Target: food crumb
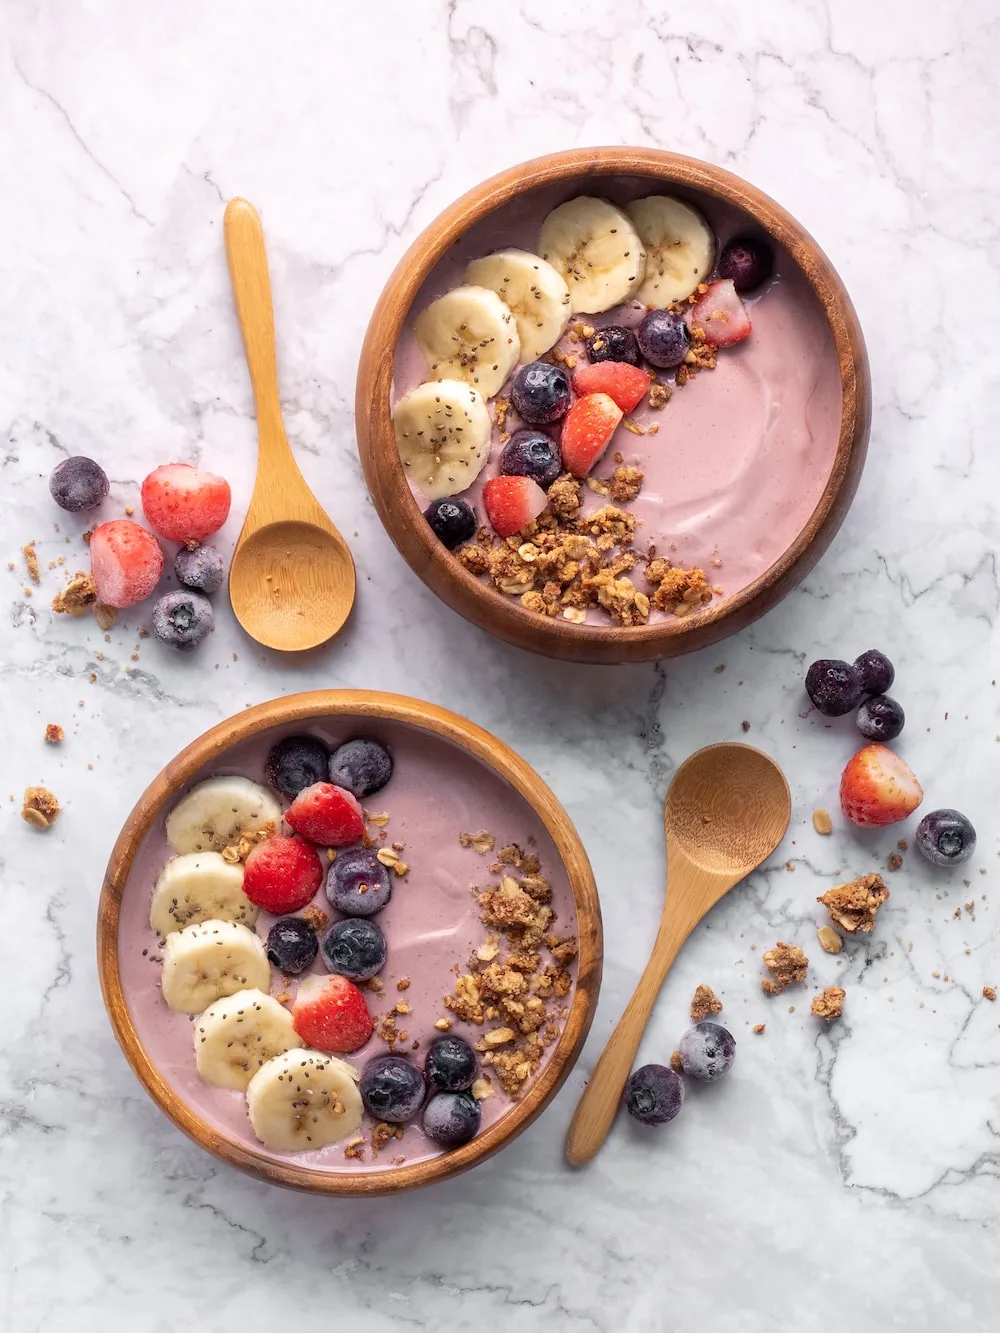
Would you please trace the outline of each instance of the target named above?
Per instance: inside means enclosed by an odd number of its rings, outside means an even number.
[[[741,727],[744,732],[748,732],[751,728],[751,724],[748,720],[744,719],[741,723]]]
[[[903,857],[897,852],[892,852],[887,859],[887,869],[891,872],[897,871],[903,864]]]
[[[858,932],[870,933],[874,927],[877,912],[889,896],[889,891],[879,873],[870,873],[848,883],[836,886],[817,898],[817,901],[825,905],[834,924],[852,935]]]
[[[311,904],[302,913],[302,918],[317,934],[324,929],[329,919],[327,913],[321,908],[315,904]]]
[[[459,838],[460,845],[465,848],[471,848],[483,856],[494,849],[496,842],[495,836],[485,831],[481,831],[475,834],[467,833],[460,833]]]
[[[28,574],[33,583],[38,584],[40,581],[40,576],[37,556],[33,540],[22,547],[22,553],[24,557]]]
[[[452,1027],[452,1022],[448,1017],[443,1017],[436,1020],[434,1024],[435,1029],[441,1031],[449,1031]]]
[[[408,989],[411,983],[409,977],[402,977],[397,981],[396,986],[398,991],[402,992]]]
[[[717,1015],[722,1011],[723,1005],[710,987],[700,983],[696,988],[690,1005],[690,1016],[693,1022],[700,1022],[704,1020],[710,1015]]]
[[[843,948],[843,939],[830,925],[823,925],[818,928],[817,933],[818,941],[825,952],[833,954],[839,953]]]
[[[64,588],[58,592],[51,602],[51,609],[58,614],[67,614],[74,617],[85,614],[97,601],[96,585],[91,574],[78,570]]]
[[[987,985],[983,987],[982,993],[984,998],[990,1001],[995,1001],[997,998],[997,993],[996,989]]]
[[[766,1023],[759,1023],[754,1025],[752,1029],[753,1033],[759,1035],[764,1033],[766,1027]]]
[[[669,1063],[671,1068],[676,1072],[682,1074],[683,1072],[683,1067],[679,1050],[674,1050],[670,1057]]]
[[[65,738],[64,730],[61,725],[53,723],[46,724],[44,736],[45,742],[51,744],[60,744]]]
[[[45,830],[52,826],[61,812],[61,808],[56,797],[49,789],[39,786],[30,786],[25,789],[21,814],[22,819],[36,829]]]
[[[761,979],[761,988],[763,993],[774,996],[781,993],[790,986],[805,980],[808,964],[808,960],[800,946],[792,946],[780,940],[773,948],[763,952],[762,960],[772,977]]]
[[[829,814],[825,809],[820,808],[813,811],[812,818],[813,827],[818,834],[825,836],[832,834],[833,825],[832,820]]]
[[[827,1022],[831,1022],[841,1017],[846,993],[842,987],[830,986],[812,998],[811,1013]]]

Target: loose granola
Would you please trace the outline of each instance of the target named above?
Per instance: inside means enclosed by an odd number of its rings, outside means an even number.
[[[792,985],[805,981],[808,964],[808,960],[801,947],[791,945],[780,941],[772,948],[762,954],[763,963],[772,976],[761,980],[761,990],[768,995],[778,995]]]
[[[842,1014],[843,1004],[847,994],[843,988],[835,986],[828,986],[811,1000],[811,1014],[830,1022],[840,1018]]]
[[[67,585],[55,595],[50,607],[56,614],[67,614],[73,617],[83,615],[97,603],[97,589],[92,575],[83,571],[77,571]]]
[[[250,853],[257,844],[273,836],[277,831],[273,821],[268,821],[257,829],[241,829],[232,843],[222,848],[221,853],[223,860],[230,864],[238,864],[246,860]]]
[[[823,925],[818,928],[817,935],[818,941],[825,952],[833,954],[841,952],[843,948],[843,939],[830,925]]]
[[[460,833],[459,838],[460,845],[467,848],[471,848],[480,854],[484,855],[494,850],[496,841],[495,836],[485,831],[481,831],[475,834],[465,833]]]
[[[53,825],[61,811],[58,800],[50,790],[41,786],[30,786],[25,789],[21,814],[22,819],[36,829],[45,830]]]
[[[22,553],[24,557],[28,574],[32,582],[36,584],[40,583],[40,575],[37,554],[35,550],[35,545],[33,540],[22,547]]]
[[[690,1005],[690,1018],[696,1023],[701,1022],[711,1015],[717,1015],[722,1011],[723,1005],[710,987],[700,983],[696,988]]]
[[[60,724],[50,723],[46,725],[44,736],[45,742],[51,744],[60,744],[65,738],[64,729]]]
[[[870,873],[850,882],[834,887],[816,900],[825,905],[834,924],[851,934],[859,932],[870,933],[874,927],[877,912],[889,895],[889,891],[879,873]]]

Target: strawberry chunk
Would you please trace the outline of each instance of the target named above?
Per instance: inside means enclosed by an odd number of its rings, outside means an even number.
[[[905,819],[922,801],[923,791],[914,774],[903,760],[883,744],[871,744],[858,751],[847,764],[843,772],[840,787],[841,806],[848,819],[861,826],[883,826]]]
[[[548,502],[544,490],[531,478],[518,475],[501,475],[486,482],[483,491],[483,500],[489,522],[498,536],[505,538],[521,531],[543,512]]]
[[[297,911],[306,906],[319,889],[323,878],[323,865],[315,848],[296,838],[275,835],[255,846],[245,861],[243,889],[250,901],[267,912],[282,916]]]
[[[153,529],[164,538],[181,542],[202,541],[223,526],[229,513],[231,497],[229,484],[221,477],[185,464],[178,463],[161,466],[148,475],[142,484],[141,499],[144,512]]]
[[[601,393],[608,395],[624,413],[631,412],[641,401],[648,389],[651,377],[642,369],[625,362],[607,360],[583,365],[573,373],[573,388],[579,396]]]
[[[295,1031],[307,1045],[319,1050],[340,1054],[355,1051],[365,1044],[372,1032],[373,1022],[363,994],[350,980],[338,974],[323,976],[312,974],[301,980],[292,1008],[292,1022]]]
[[[360,841],[364,832],[364,821],[361,805],[351,793],[329,782],[317,782],[302,790],[286,812],[285,819],[295,832],[315,843],[328,847],[346,846]]]
[[[688,318],[690,328],[701,328],[708,342],[716,346],[727,346],[744,340],[751,333],[751,322],[749,314],[740,297],[732,280],[726,279],[709,284],[706,292],[690,310]]]
[[[604,452],[624,414],[621,408],[608,393],[596,391],[576,400],[564,421],[560,442],[564,467],[576,477],[585,477]],[[600,363],[590,369],[597,369]]]
[[[163,570],[164,556],[157,540],[150,532],[131,520],[123,519],[104,522],[92,532],[90,544],[91,569],[100,603],[120,609],[129,607],[144,600],[154,591]]]

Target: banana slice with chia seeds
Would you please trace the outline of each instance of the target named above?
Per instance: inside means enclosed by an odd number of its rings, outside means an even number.
[[[451,290],[427,306],[415,319],[413,329],[415,340],[426,358],[432,380],[463,381],[475,387],[486,400],[495,396],[518,364],[520,345],[517,326],[513,315],[494,290],[481,286],[465,285]]]
[[[568,288],[572,313],[598,314],[630,300],[642,285],[647,258],[639,235],[627,215],[604,198],[579,196],[555,208],[544,220],[539,237],[539,254],[563,276]]]
[[[339,1058],[310,1050],[290,1050],[265,1063],[252,1077],[246,1091],[247,1104],[252,1128],[258,1139],[273,1151],[296,1152],[321,1148],[353,1134],[361,1124],[363,1108],[354,1068]]]
[[[257,918],[258,910],[243,891],[244,870],[242,864],[230,864],[218,852],[207,851],[183,854],[170,858],[157,879],[150,907],[150,924],[153,930],[164,937],[189,925],[209,919],[229,920],[252,926]]]
[[[251,930],[242,924],[220,920],[207,920],[168,934],[164,943],[161,982],[163,997],[169,1008],[178,1012],[194,1014],[200,1013],[216,1000],[248,988],[268,991],[270,984],[270,966],[263,941]]]
[[[270,791],[249,779],[241,776],[222,776],[205,780],[191,789],[170,812],[166,820],[166,832],[168,840],[175,851],[181,853],[221,849],[229,845],[245,830],[257,831],[271,823],[275,832],[280,828],[282,813],[280,805]]]
[[[469,488],[489,458],[492,429],[490,414],[480,393],[468,384],[457,380],[443,380],[419,385],[398,401],[392,414],[397,445],[407,475],[429,500],[454,495]]]
[[[705,218],[690,204],[670,196],[654,195],[636,200],[625,207],[640,237],[647,254],[645,276],[635,298],[648,306],[663,308],[674,302],[685,300],[702,283],[708,281],[715,260],[715,237]]]
[[[563,332],[570,314],[570,294],[564,278],[552,265],[538,255],[520,249],[507,249],[473,260],[466,269],[466,283],[494,290],[515,317],[520,345],[520,363],[525,364],[534,361],[554,346]]]
[[[253,1075],[272,1058],[304,1044],[294,1029],[291,1014],[274,998],[260,989],[245,989],[216,1001],[199,1016],[194,1026],[194,1048],[198,1073],[205,1082],[217,1087],[245,1091]]]

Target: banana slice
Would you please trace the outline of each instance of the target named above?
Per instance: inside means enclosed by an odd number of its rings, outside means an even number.
[[[161,985],[164,1000],[171,1009],[185,1013],[200,1013],[216,1000],[248,988],[270,989],[270,969],[263,941],[244,925],[224,920],[208,920],[168,934],[164,943]]]
[[[194,1041],[196,1064],[200,1077],[212,1086],[245,1091],[254,1073],[275,1056],[304,1045],[293,1026],[291,1014],[274,998],[260,989],[247,989],[218,1000],[202,1013],[195,1024]]]
[[[429,365],[432,379],[464,381],[476,387],[486,400],[497,394],[517,364],[520,353],[518,329],[512,313],[496,293],[485,287],[465,285],[453,289],[427,306],[414,321],[414,336]]]
[[[265,1063],[251,1078],[246,1094],[251,1125],[258,1139],[273,1151],[303,1151],[321,1148],[353,1134],[362,1122],[363,1106],[353,1067],[338,1058],[309,1050],[303,1051],[289,1050]]]
[[[643,282],[646,258],[641,240],[629,218],[607,200],[588,196],[579,196],[557,207],[544,219],[539,239],[539,252],[563,277],[570,293],[570,305],[574,313],[601,313],[631,299]]]
[[[685,300],[700,283],[707,281],[715,259],[715,237],[706,220],[696,209],[679,199],[668,196],[656,195],[636,200],[625,207],[638,233],[647,255],[645,277],[635,297],[649,307],[664,308],[672,302]]]
[[[189,925],[209,919],[233,921],[253,926],[259,911],[243,891],[243,865],[227,863],[218,852],[194,852],[173,857],[167,863],[156,882],[150,908],[150,924],[153,930],[164,937]]]
[[[494,290],[515,317],[520,345],[520,363],[531,363],[552,348],[564,331],[570,312],[570,294],[563,276],[540,256],[518,249],[508,249],[472,261],[466,271],[466,283]]]
[[[187,853],[212,849],[219,850],[233,842],[241,830],[262,828],[266,823],[272,823],[276,832],[280,827],[282,813],[280,805],[270,791],[245,777],[227,776],[205,780],[189,791],[166,817],[166,832],[168,840],[177,853]]]
[[[478,390],[459,380],[442,380],[417,386],[396,404],[393,417],[397,446],[407,474],[430,500],[456,494],[469,488],[489,458],[492,423],[486,404]]]

